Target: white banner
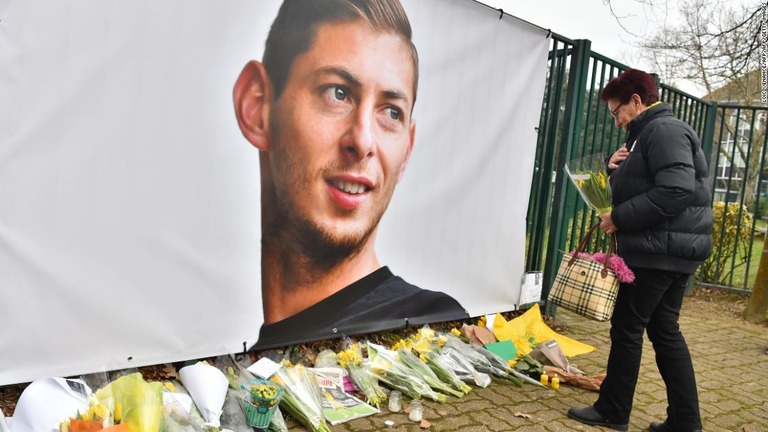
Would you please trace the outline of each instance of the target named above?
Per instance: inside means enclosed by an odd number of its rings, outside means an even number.
[[[51,375],[64,376],[240,352],[256,342],[262,322],[259,152],[244,139],[235,118],[232,97],[234,83],[247,61],[261,58],[266,37],[280,1],[245,1],[124,2],[115,0],[84,0],[61,2],[6,0],[0,5],[0,271],[0,386]],[[517,307],[525,252],[525,219],[546,70],[548,42],[546,32],[469,0],[404,0],[420,62],[418,98],[413,116],[418,126],[409,165],[380,224],[376,246],[381,262],[410,283],[454,296],[473,316]]]

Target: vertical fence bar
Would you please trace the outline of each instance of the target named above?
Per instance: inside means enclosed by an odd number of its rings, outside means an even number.
[[[575,138],[578,136],[579,118],[577,110],[582,104],[584,95],[584,86],[590,51],[590,42],[586,40],[577,40],[574,45],[570,65],[564,117],[564,122],[559,154],[556,165],[556,175],[555,190],[552,209],[554,215],[565,214],[566,194],[566,180],[562,168],[570,156]],[[565,234],[562,221],[558,219],[551,224],[547,248],[546,259],[547,264],[543,276],[543,287],[542,294],[545,299],[548,294],[560,256],[559,248],[565,243]]]
[[[713,102],[711,106],[707,107],[704,124],[703,131],[700,135],[701,136],[702,148],[707,155],[711,155],[716,121],[718,108],[717,102]],[[710,171],[714,168],[710,165]]]
[[[742,141],[739,135],[742,111],[739,107],[736,111],[736,122],[734,130],[733,141],[731,179],[735,171],[741,177],[736,179],[740,181],[740,186],[737,194],[738,202],[738,210],[736,222],[736,228],[731,256],[731,265],[729,271],[728,285],[733,286],[734,271],[735,269],[742,226],[742,220],[744,205],[747,198],[746,195],[747,182],[749,171],[749,164],[752,147],[748,145],[746,149],[746,155],[742,156],[741,147]],[[741,173],[741,161],[744,165],[744,169]],[[736,158],[738,153],[738,160]],[[736,166],[734,170],[734,163]]]
[[[756,227],[757,221],[761,215],[759,209],[761,190],[761,182],[764,157],[764,153],[761,147],[758,155],[760,160],[759,169],[757,173],[755,189],[755,197],[752,211],[753,217],[751,226],[749,227],[750,233],[750,239],[746,253],[747,258],[746,262],[744,280],[741,288],[745,290],[748,288],[748,282],[750,278],[751,257],[755,238]],[[749,136],[750,150],[752,150],[755,133],[755,125],[758,115],[756,109],[751,109],[751,119]],[[749,162],[752,162],[751,157]]]

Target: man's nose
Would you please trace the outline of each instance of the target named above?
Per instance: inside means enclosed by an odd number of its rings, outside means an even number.
[[[346,156],[356,160],[360,160],[373,155],[375,151],[374,124],[373,113],[368,110],[361,109],[356,111],[347,131],[342,140],[342,150]]]

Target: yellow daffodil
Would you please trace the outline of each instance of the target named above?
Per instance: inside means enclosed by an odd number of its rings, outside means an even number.
[[[107,419],[110,415],[110,414],[109,410],[105,404],[101,403],[99,403],[99,404],[91,408],[93,411],[93,418],[96,420],[103,420]]]
[[[274,406],[279,402],[280,390],[275,384],[269,383],[258,383],[256,384],[252,384],[249,389],[252,397],[256,400],[260,400],[269,404],[269,406]]]
[[[413,343],[413,347],[417,352],[422,353],[427,353],[432,351],[432,345],[430,341],[426,339],[421,339],[414,344]]]
[[[347,368],[350,366],[356,366],[362,364],[362,357],[359,350],[351,347],[350,348],[342,351],[338,353],[338,361],[341,367]]]
[[[122,404],[118,402],[115,406],[114,417],[113,415],[114,421],[115,423],[119,423],[122,419]]]
[[[394,344],[391,348],[392,351],[396,351],[400,349],[406,349],[408,348],[408,344],[405,340],[401,339],[399,341]]]
[[[432,338],[435,336],[435,332],[431,328],[425,327],[421,329],[420,330],[421,337],[428,338]]]
[[[604,189],[606,186],[606,176],[604,172],[600,171],[598,174],[598,181],[600,185],[600,187]]]
[[[451,328],[450,333],[456,336],[461,336],[461,331],[454,327],[455,328]]]
[[[337,355],[338,362],[340,366],[344,368],[348,368],[351,364],[350,360],[350,356],[347,350],[341,350]]]
[[[164,380],[163,385],[167,390],[171,392],[175,392],[175,386],[172,382],[168,381],[165,381]]]
[[[441,348],[445,345],[448,339],[444,336],[441,336],[437,338],[438,346]]]

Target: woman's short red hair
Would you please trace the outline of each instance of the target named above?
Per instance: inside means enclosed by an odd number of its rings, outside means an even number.
[[[629,69],[620,74],[619,76],[610,80],[600,94],[600,99],[604,101],[612,100],[616,100],[623,104],[629,102],[633,94],[640,96],[642,103],[647,106],[659,101],[658,91],[655,79],[649,74],[643,71],[635,69]]]

